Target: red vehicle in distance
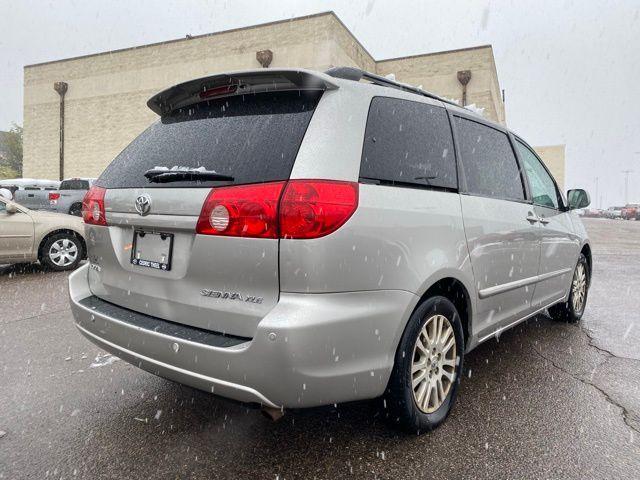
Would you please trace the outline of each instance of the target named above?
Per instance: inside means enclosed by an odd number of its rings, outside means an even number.
[[[627,204],[622,210],[621,217],[626,220],[632,220],[630,219],[640,220],[640,204]]]

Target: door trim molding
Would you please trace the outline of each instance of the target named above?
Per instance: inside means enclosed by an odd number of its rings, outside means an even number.
[[[565,268],[563,269],[518,280],[495,286],[479,290],[478,295],[480,299],[484,299],[493,296],[526,286],[537,283],[568,273],[573,269],[570,268]]]
[[[562,298],[549,303],[543,307],[539,308],[523,317],[516,320],[491,332],[491,333],[482,337],[478,341],[478,345],[482,343],[490,338],[500,334],[504,331],[509,329],[526,320],[542,312],[553,305],[561,302]]]

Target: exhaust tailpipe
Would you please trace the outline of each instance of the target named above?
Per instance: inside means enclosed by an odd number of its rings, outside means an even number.
[[[266,406],[261,407],[261,413],[266,417],[271,420],[275,422],[281,419],[284,415],[284,411],[281,407],[280,409]]]

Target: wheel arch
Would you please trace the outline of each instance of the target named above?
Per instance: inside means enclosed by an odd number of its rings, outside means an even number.
[[[449,299],[455,306],[461,318],[465,342],[465,350],[473,335],[473,314],[475,306],[473,301],[472,292],[472,286],[451,271],[442,272],[439,276],[430,278],[423,286],[417,294],[419,298],[407,319],[407,322],[417,307],[424,302],[428,298],[439,295]],[[398,342],[404,331],[408,327],[406,321],[398,338]]]
[[[589,270],[589,279],[591,276],[593,271],[592,260],[592,252],[590,244],[587,242],[582,246],[581,253],[586,257]]]
[[[41,260],[43,253],[43,249],[48,239],[55,235],[63,233],[69,234],[77,238],[80,242],[82,246],[83,250],[83,258],[86,258],[87,252],[86,243],[83,236],[81,234],[74,230],[66,228],[60,228],[52,230],[43,236],[38,246],[37,253],[37,258]]]

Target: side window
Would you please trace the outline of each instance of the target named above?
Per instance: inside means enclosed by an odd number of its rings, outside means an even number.
[[[85,180],[67,180],[63,181],[62,180],[59,190],[89,190],[89,182]]]
[[[4,213],[6,211],[6,207],[5,203],[0,201],[0,213]]]
[[[367,122],[360,172],[360,178],[367,180],[377,180],[390,183],[423,185],[457,189],[457,176],[452,135],[447,113],[444,108],[422,103],[385,97],[377,97],[372,100]]]
[[[530,186],[534,204],[552,208],[559,208],[558,196],[554,181],[548,173],[535,154],[525,145],[519,141],[516,141],[516,147],[520,156],[523,160],[524,168],[528,178]]]
[[[482,124],[461,118],[455,117],[461,152],[462,164],[468,193],[507,200],[525,200],[522,179],[516,159],[508,137],[505,133]]]

